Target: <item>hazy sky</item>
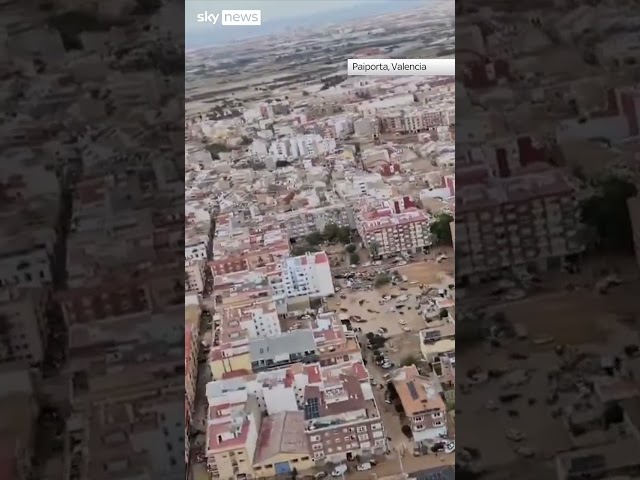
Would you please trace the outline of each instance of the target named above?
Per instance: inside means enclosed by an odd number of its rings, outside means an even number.
[[[224,9],[247,10],[261,10],[263,22],[276,19],[311,15],[355,6],[372,0],[185,0],[185,20],[187,30],[211,28],[211,25],[196,23],[196,14],[207,10],[211,12],[218,12]]]
[[[317,18],[319,22],[326,23],[335,12],[336,21],[340,20],[339,12],[350,12],[351,19],[355,15],[364,17],[371,14],[375,14],[378,9],[401,9],[413,5],[423,4],[426,0],[185,0],[185,33],[187,48],[195,47],[222,42],[226,39],[235,40],[244,37],[273,33],[279,27],[287,24],[287,18],[306,18],[308,22]],[[223,9],[246,10],[262,10],[262,27],[225,27],[221,29],[219,25],[214,25],[207,23],[196,23],[196,14],[205,12],[218,13]]]

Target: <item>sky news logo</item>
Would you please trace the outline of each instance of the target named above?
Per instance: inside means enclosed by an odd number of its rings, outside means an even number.
[[[222,10],[220,13],[208,12],[207,11],[197,14],[197,23],[205,23],[226,25],[233,26],[261,26],[261,10]]]

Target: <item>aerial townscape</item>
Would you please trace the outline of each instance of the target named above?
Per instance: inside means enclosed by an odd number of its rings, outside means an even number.
[[[458,380],[457,474],[462,478],[521,479],[637,478],[640,459],[640,384],[639,327],[640,205],[638,57],[638,6],[621,2],[555,2],[545,5],[463,2],[456,5],[456,61],[459,68],[456,83],[456,298],[460,313],[457,320],[458,357],[465,369]]]
[[[318,478],[404,478],[412,474],[452,480],[454,472],[455,428],[455,293],[453,251],[455,175],[454,131],[455,83],[454,77],[347,77],[346,58],[420,58],[453,55],[453,5],[448,2],[380,18],[363,15],[356,21],[240,41],[222,49],[204,48],[188,53],[185,132],[186,195],[185,204],[185,338],[186,404],[185,460],[193,479]]]

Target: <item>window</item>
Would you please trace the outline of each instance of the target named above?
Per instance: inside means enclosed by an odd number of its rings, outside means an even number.
[[[313,443],[314,442],[320,441],[320,436],[318,435],[314,435],[310,437],[310,439]]]
[[[437,418],[442,418],[443,416],[443,412],[437,412],[433,414],[432,413],[432,418],[436,419]]]
[[[368,433],[367,435],[366,433],[364,434],[358,435],[358,439],[361,441],[365,441],[369,439]]]
[[[345,436],[344,438],[345,442],[350,442],[351,439],[350,436]]]
[[[436,427],[440,427],[444,425],[444,422],[440,421],[435,421],[434,423],[433,421],[433,426]]]
[[[418,417],[414,417],[413,420],[417,422],[420,422],[424,420],[424,417],[422,416],[416,416]]]
[[[313,450],[316,451],[321,450],[323,449],[323,445],[321,444],[314,444],[312,447]]]
[[[328,448],[328,453],[332,453],[333,451],[333,449],[332,448]]]
[[[357,428],[357,432],[360,433],[366,432],[367,430],[366,426],[360,426],[358,427]]]
[[[319,459],[324,458],[324,453],[322,452],[314,452],[314,459]]]
[[[382,425],[379,423],[374,423],[376,424],[371,424],[370,428],[372,429],[370,430],[378,430],[382,428]]]

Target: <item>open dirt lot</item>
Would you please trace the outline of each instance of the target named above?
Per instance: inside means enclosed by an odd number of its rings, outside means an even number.
[[[460,417],[458,426],[463,425],[461,434],[465,439],[464,447],[471,447],[480,451],[482,467],[489,468],[519,460],[514,448],[515,444],[506,438],[506,432],[510,429],[516,429],[527,437],[521,444],[533,449],[542,456],[552,455],[559,450],[568,449],[572,446],[567,430],[562,419],[554,419],[551,415],[551,407],[546,404],[545,399],[548,394],[547,371],[558,362],[553,353],[546,353],[537,355],[524,362],[510,359],[506,350],[495,350],[491,352],[480,348],[475,351],[464,352],[461,363],[468,366],[479,365],[484,369],[511,367],[516,368],[531,368],[535,370],[529,383],[520,387],[504,390],[500,379],[492,380],[480,385],[474,385],[468,394],[459,393],[456,400],[456,417]],[[522,397],[509,404],[504,405],[499,403],[499,396],[507,393],[520,393]],[[487,407],[488,402],[493,402],[498,405],[497,411],[490,411]],[[516,410],[519,416],[513,417],[508,414],[508,410]],[[535,399],[535,405],[529,405],[529,399]],[[492,445],[486,449],[484,445]],[[467,372],[461,372],[461,376]]]
[[[405,275],[409,282],[418,282],[425,285],[432,284],[439,284],[443,279],[444,275],[453,275],[453,259],[449,258],[438,264],[433,260],[425,261],[395,268],[401,275]]]
[[[526,340],[514,340],[499,348],[493,348],[486,345],[466,349],[459,354],[459,364],[467,367],[480,366],[486,371],[490,369],[527,370],[532,374],[530,381],[520,386],[505,387],[500,379],[491,379],[484,383],[471,386],[470,394],[459,393],[456,400],[457,415],[462,416],[463,436],[470,446],[481,450],[481,466],[490,467],[519,461],[512,444],[505,436],[507,429],[514,428],[526,435],[523,444],[533,449],[542,457],[553,456],[557,451],[571,448],[572,444],[566,425],[561,418],[553,418],[552,411],[571,404],[575,398],[572,393],[560,397],[557,405],[548,405],[547,400],[553,391],[548,378],[549,371],[558,371],[560,361],[553,347],[558,344],[574,345],[581,352],[593,354],[597,366],[601,355],[623,355],[624,345],[639,343],[640,323],[620,323],[620,316],[634,316],[640,322],[640,304],[637,300],[637,294],[640,290],[640,282],[630,282],[614,289],[607,295],[597,295],[590,289],[546,295],[511,303],[500,308],[512,320],[525,324],[532,336],[553,336],[555,341],[543,347]],[[506,393],[518,393],[522,397],[507,404],[501,404],[498,398]],[[467,383],[467,370],[459,372],[459,383]],[[513,352],[527,354],[528,358],[514,359]],[[488,407],[490,400],[499,407],[492,412]],[[508,410],[515,410],[517,415],[510,415]],[[487,443],[493,447],[482,449]]]
[[[361,327],[363,332],[375,332],[381,327],[387,328],[390,336],[404,334],[402,327],[398,322],[403,320],[407,327],[415,331],[425,328],[425,323],[417,311],[416,294],[420,292],[419,288],[407,288],[407,291],[401,291],[398,287],[388,286],[380,289],[353,292],[344,290],[339,293],[347,298],[345,300],[338,295],[328,299],[327,305],[329,309],[348,315],[358,316],[368,321],[364,323],[354,323],[353,327]],[[399,295],[406,294],[410,297],[404,302],[391,300],[381,305],[377,302],[387,293]],[[399,304],[406,305],[400,310],[391,309]],[[358,304],[362,300],[366,301],[362,304]],[[340,309],[346,309],[346,312]]]
[[[510,303],[497,308],[505,313],[508,319],[525,325],[532,336],[551,336],[559,343],[574,345],[585,344],[606,344],[617,328],[617,319],[623,316],[637,316],[640,320],[640,303],[637,298],[640,287],[640,281],[634,281],[615,288],[607,295],[600,295],[587,288],[571,292],[563,292],[534,297]]]

